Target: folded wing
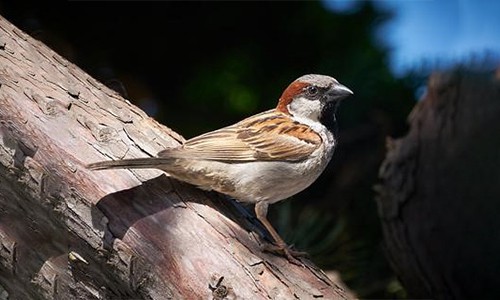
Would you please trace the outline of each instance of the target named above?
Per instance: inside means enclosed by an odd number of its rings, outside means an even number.
[[[307,125],[299,123],[293,120],[286,114],[271,110],[246,119],[233,125],[195,137],[185,142],[182,147],[164,150],[157,155],[161,157],[198,159],[230,162],[271,161],[298,161],[308,158],[321,144],[321,137]]]

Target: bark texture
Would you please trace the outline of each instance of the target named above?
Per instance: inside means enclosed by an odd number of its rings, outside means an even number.
[[[427,92],[409,116],[410,130],[406,137],[388,141],[388,153],[380,171],[382,183],[379,187],[378,205],[383,227],[388,257],[411,297],[419,297],[439,299],[491,299],[500,297],[499,277],[500,273],[500,168],[500,79],[498,75],[458,70],[453,72],[435,73],[429,80]]]
[[[237,203],[218,194],[205,192],[167,177],[164,173],[154,170],[124,170],[90,171],[84,168],[85,164],[99,160],[154,155],[161,149],[179,144],[183,138],[150,118],[143,112],[69,62],[0,17],[0,284],[10,299],[280,299],[347,298],[345,291],[326,277],[324,273],[306,259],[304,267],[289,264],[285,258],[261,252],[262,235],[267,236],[253,216]]]

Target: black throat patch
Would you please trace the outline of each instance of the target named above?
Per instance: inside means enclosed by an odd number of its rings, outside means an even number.
[[[319,121],[331,132],[335,135],[337,134],[337,124],[336,117],[335,115],[340,102],[338,101],[329,101],[327,102],[323,102]]]

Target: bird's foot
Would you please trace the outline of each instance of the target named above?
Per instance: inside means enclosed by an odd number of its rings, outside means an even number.
[[[297,258],[308,256],[308,253],[291,249],[291,247],[286,245],[265,244],[263,247],[263,251],[278,254],[284,256],[288,259],[288,261],[292,263],[300,266],[304,266],[304,264]]]

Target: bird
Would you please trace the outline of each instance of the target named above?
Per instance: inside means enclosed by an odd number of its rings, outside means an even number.
[[[94,170],[121,168],[149,168],[160,169],[176,179],[193,185],[204,190],[212,190],[229,196],[240,202],[255,204],[254,210],[257,218],[271,235],[274,240],[274,245],[268,245],[266,250],[284,255],[291,263],[298,263],[297,257],[305,254],[291,249],[279,235],[267,218],[268,206],[297,194],[312,184],[324,170],[331,159],[337,143],[337,127],[336,112],[341,100],[353,94],[351,90],[328,75],[308,74],[300,77],[292,82],[283,92],[275,108],[253,115],[232,125],[193,137],[177,147],[168,148],[159,152],[155,157],[102,161],[89,164],[86,168]]]

